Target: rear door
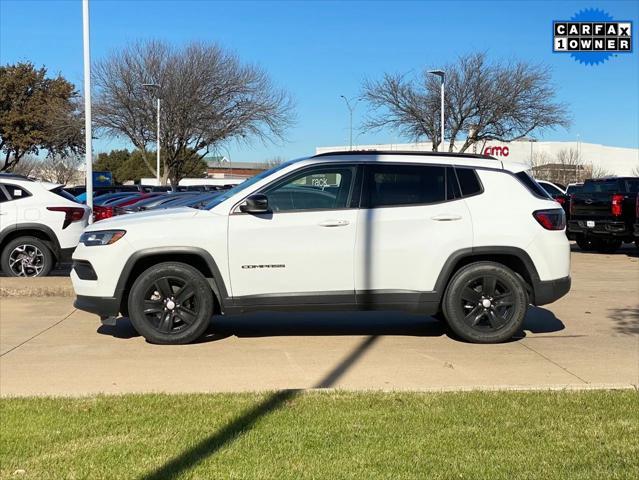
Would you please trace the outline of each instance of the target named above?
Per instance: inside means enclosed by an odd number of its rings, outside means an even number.
[[[459,192],[459,185],[452,167],[429,165],[371,164],[366,166],[362,204],[358,218],[355,258],[355,285],[358,303],[402,304],[428,301],[426,293],[434,291],[437,278],[445,262],[454,251],[472,246],[473,237],[472,223],[469,211]]]

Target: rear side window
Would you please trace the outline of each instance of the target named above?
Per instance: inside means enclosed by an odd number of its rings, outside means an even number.
[[[405,205],[419,205],[436,203],[446,201],[447,197],[447,189],[446,168],[438,166],[404,165],[369,165],[367,169],[365,183],[364,206],[370,208]],[[454,197],[454,192],[450,192],[450,197]]]
[[[0,203],[7,201],[8,199],[7,195],[5,193],[4,189],[2,185],[0,185]]]
[[[457,168],[455,169],[463,197],[475,195],[481,193],[482,188],[476,173],[475,170],[468,168]]]
[[[535,181],[529,173],[525,171],[522,171],[515,174],[518,179],[533,195],[544,198],[551,198],[547,192]]]

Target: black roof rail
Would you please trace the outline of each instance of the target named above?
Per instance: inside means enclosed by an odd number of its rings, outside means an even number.
[[[468,153],[446,152],[422,151],[406,151],[384,150],[344,150],[342,151],[332,151],[313,155],[311,158],[323,157],[337,155],[368,155],[372,154],[381,155],[401,155],[424,156],[439,156],[454,157],[469,158],[486,159],[499,160],[492,156],[481,154]]]

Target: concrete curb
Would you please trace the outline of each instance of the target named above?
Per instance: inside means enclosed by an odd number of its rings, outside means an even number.
[[[0,280],[0,298],[23,297],[73,297],[75,294],[69,277],[54,277],[32,278],[16,278],[2,277]]]

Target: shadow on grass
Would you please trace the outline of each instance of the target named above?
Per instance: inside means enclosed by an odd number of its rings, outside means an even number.
[[[226,445],[231,443],[240,436],[250,430],[257,421],[282,407],[299,394],[301,390],[283,390],[273,394],[218,431],[202,440],[197,444],[171,460],[156,470],[139,478],[143,480],[159,480],[169,478],[175,478],[184,472],[192,468],[205,459],[213,455]],[[334,385],[339,379],[377,340],[378,336],[369,336],[322,379],[316,384],[314,388],[328,388]]]

